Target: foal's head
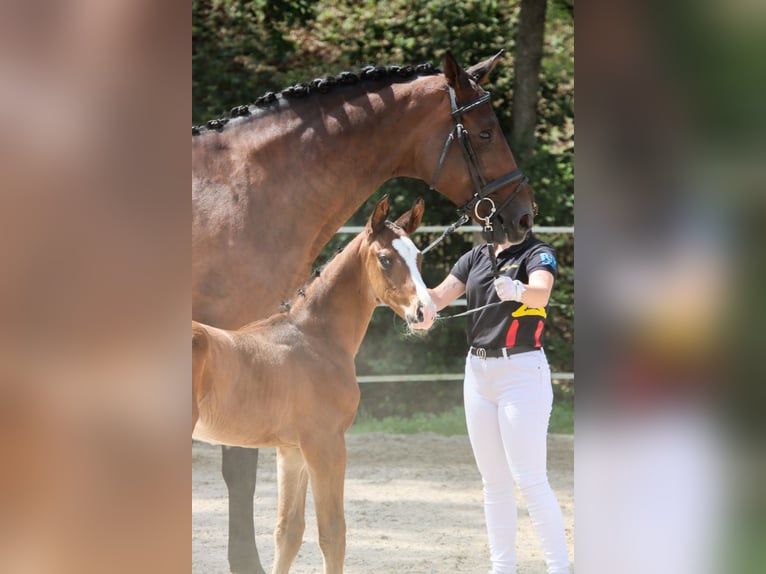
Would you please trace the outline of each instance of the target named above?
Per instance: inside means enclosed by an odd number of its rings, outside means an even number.
[[[422,255],[409,237],[417,228],[421,221],[424,209],[423,198],[417,200],[413,207],[394,223],[386,220],[389,209],[388,197],[384,196],[377,204],[367,223],[364,244],[362,248],[365,268],[375,297],[381,302],[391,307],[394,312],[405,320],[410,328],[417,323],[419,331],[432,327],[436,314],[436,309],[420,274],[420,267]]]

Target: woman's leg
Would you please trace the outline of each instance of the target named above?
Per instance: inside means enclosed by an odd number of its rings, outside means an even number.
[[[469,356],[466,362],[464,390],[464,401],[468,433],[477,465],[483,480],[484,507],[493,574],[516,574],[516,556],[515,547],[517,520],[517,513],[512,475],[507,463],[498,423],[498,408],[496,403],[484,396],[487,362],[475,357]]]
[[[547,477],[547,432],[552,403],[552,391],[549,366],[543,352],[535,352],[512,357],[508,360],[510,384],[506,385],[500,398],[499,425],[507,459],[515,482],[527,506],[533,527],[542,546],[549,574],[566,574],[570,573],[567,547],[561,510]]]

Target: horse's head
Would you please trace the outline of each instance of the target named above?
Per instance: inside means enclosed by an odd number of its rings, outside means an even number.
[[[424,206],[422,198],[417,200],[413,207],[394,223],[386,220],[389,209],[388,197],[384,196],[377,204],[366,225],[366,240],[364,244],[365,254],[364,259],[369,282],[376,298],[388,306],[411,326],[418,323],[418,330],[425,330],[431,327],[436,315],[436,309],[420,274],[421,254],[410,238],[421,222]]]
[[[491,105],[488,94],[480,87],[488,78],[502,52],[465,70],[459,66],[449,51],[444,60],[444,79],[446,83],[440,91],[441,102],[432,113],[438,115],[433,121],[442,127],[426,140],[428,164],[435,167],[431,185],[459,206],[478,223],[485,224],[488,216],[493,229],[493,241],[501,243],[507,240],[514,244],[522,242],[532,228],[536,207],[533,190],[518,167]]]

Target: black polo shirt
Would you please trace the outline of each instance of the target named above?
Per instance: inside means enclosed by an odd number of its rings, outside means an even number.
[[[542,347],[544,326],[548,308],[531,308],[514,301],[506,301],[499,305],[468,315],[466,330],[468,345],[490,349],[519,346]],[[482,244],[463,254],[450,273],[466,285],[467,308],[471,310],[487,304],[500,301],[493,284],[492,268],[487,244]],[[557,277],[557,265],[554,248],[530,234],[523,243],[508,248],[496,255],[500,274],[516,279],[527,285],[530,272],[539,269],[545,269]]]

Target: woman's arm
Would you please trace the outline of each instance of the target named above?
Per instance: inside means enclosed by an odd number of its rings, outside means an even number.
[[[539,269],[531,272],[529,276],[529,281],[520,301],[530,308],[537,308],[544,307],[548,304],[554,282],[554,275],[547,270]]]
[[[465,284],[451,274],[445,278],[443,282],[433,289],[427,289],[438,311],[444,308],[457,298],[465,293]]]

